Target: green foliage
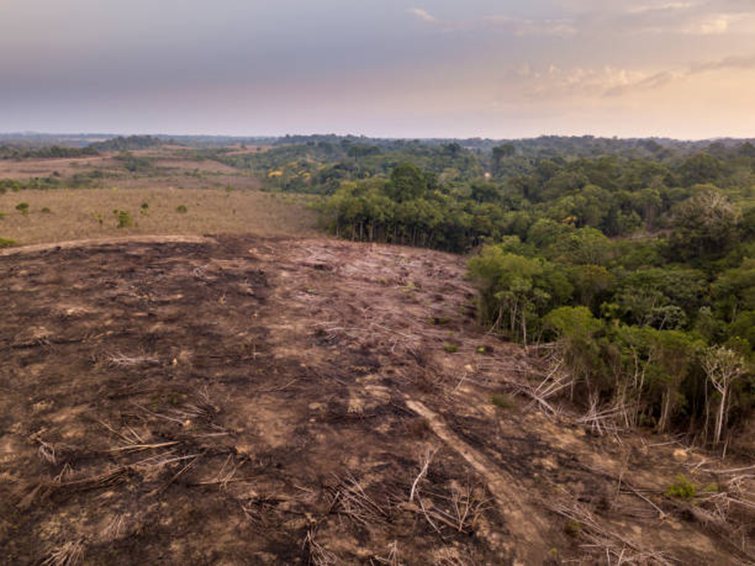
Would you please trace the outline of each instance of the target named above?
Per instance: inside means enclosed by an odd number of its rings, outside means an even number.
[[[129,211],[115,209],[112,214],[115,216],[118,228],[126,228],[133,227],[134,223],[133,219]]]
[[[39,211],[44,214],[49,214],[51,213],[51,209],[48,207],[44,207]]]
[[[391,174],[390,181],[386,187],[387,196],[392,199],[400,203],[406,201],[414,200],[420,198],[427,189],[427,181],[421,170],[411,162],[406,162],[394,168]]]
[[[500,394],[493,394],[491,397],[492,404],[499,408],[507,410],[513,408],[514,404],[512,400],[508,395]]]
[[[11,246],[16,244],[16,241],[12,239],[0,238],[0,248],[7,247]]]
[[[739,212],[723,194],[713,188],[707,189],[679,206],[674,219],[674,228],[669,239],[669,249],[671,257],[684,260],[705,259],[716,259],[726,254],[737,240],[737,226],[740,216]]]
[[[443,346],[444,351],[447,353],[455,353],[459,350],[459,346],[450,342],[445,342]]]
[[[23,202],[16,205],[15,208],[18,211],[23,215],[28,215],[29,211],[29,204],[25,202]]]
[[[136,174],[154,174],[155,168],[152,162],[149,158],[142,157],[138,157],[127,151],[123,151],[114,158],[122,162],[125,169],[131,173]]]
[[[25,159],[52,159],[73,158],[95,156],[99,155],[99,152],[91,146],[82,148],[76,147],[65,147],[57,145],[53,145],[37,148],[22,148],[6,146],[0,146],[0,159],[12,159],[16,160]]]
[[[188,212],[188,208],[184,205],[182,204],[176,207],[176,212],[182,214],[184,214]]]
[[[495,330],[504,331],[511,338],[527,340],[528,328],[532,331],[532,321],[570,297],[574,290],[567,278],[554,266],[541,258],[529,258],[507,252],[505,246],[485,246],[480,254],[470,260],[468,266],[470,276],[479,292],[481,321]]]
[[[698,487],[695,483],[689,481],[685,476],[680,474],[680,475],[675,476],[674,481],[667,489],[666,494],[668,497],[672,497],[687,500],[694,498],[697,495]]]
[[[154,137],[146,135],[135,135],[126,137],[121,136],[101,142],[94,142],[87,147],[96,154],[100,151],[127,151],[152,148],[161,144],[160,140]]]

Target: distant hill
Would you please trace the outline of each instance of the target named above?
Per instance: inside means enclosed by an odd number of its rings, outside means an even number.
[[[136,135],[126,137],[120,136],[105,141],[92,143],[87,147],[100,151],[125,151],[146,149],[158,146],[164,143],[159,139],[149,135]]]

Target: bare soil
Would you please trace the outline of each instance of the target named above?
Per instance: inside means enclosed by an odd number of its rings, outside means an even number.
[[[4,563],[91,564],[531,564],[644,562],[692,564],[744,564],[753,562],[753,521],[723,523],[703,508],[664,494],[677,473],[701,485],[720,485],[754,467],[752,459],[722,461],[680,445],[672,438],[633,435],[599,436],[563,417],[548,417],[517,396],[493,405],[491,394],[506,395],[512,384],[540,379],[537,364],[521,347],[501,342],[476,326],[472,291],[463,278],[464,258],[436,252],[323,240],[225,235],[208,238],[96,242],[0,251],[0,356],[0,558]]]

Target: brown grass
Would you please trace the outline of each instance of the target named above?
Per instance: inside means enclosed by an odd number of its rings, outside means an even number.
[[[20,245],[103,237],[141,235],[191,235],[213,233],[253,233],[271,235],[311,235],[315,233],[317,224],[316,214],[304,206],[305,199],[252,191],[228,191],[217,189],[157,189],[66,189],[42,191],[32,190],[0,195],[0,211],[8,214],[0,219],[0,237],[14,239]],[[130,228],[118,228],[113,209],[129,211],[136,225]],[[26,217],[15,210],[15,206],[22,201],[29,204],[30,212]],[[183,215],[175,211],[179,205],[185,205],[189,211]],[[146,216],[141,214],[141,205],[145,202],[149,205]],[[44,208],[50,208],[50,213],[40,212]]]
[[[68,176],[94,169],[109,169],[121,165],[109,155],[81,158],[41,159],[15,160],[0,160],[0,178],[25,179],[36,177],[47,177],[56,172],[63,176]]]

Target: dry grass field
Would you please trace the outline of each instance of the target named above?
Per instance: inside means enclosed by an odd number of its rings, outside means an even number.
[[[20,245],[115,236],[172,234],[177,235],[191,235],[211,233],[249,233],[275,235],[311,235],[317,230],[317,214],[305,207],[306,198],[253,191],[227,191],[223,189],[172,189],[164,188],[27,190],[0,195],[0,212],[5,213],[0,219],[0,237],[14,240]],[[118,227],[118,219],[112,210],[128,211],[133,221],[132,227]],[[17,211],[16,205],[27,202],[29,209],[27,215]],[[177,207],[186,206],[186,213],[177,212]]]
[[[96,181],[96,186],[103,188],[117,187],[144,188],[159,186],[178,188],[216,188],[230,186],[237,189],[258,189],[261,185],[258,179],[244,171],[239,170],[211,159],[192,159],[186,156],[187,148],[176,146],[160,146],[156,148],[129,152],[134,158],[146,160],[154,167],[151,171],[131,172],[126,169],[124,160],[118,158],[119,152],[108,152],[92,157],[49,159],[44,158],[15,160],[9,159],[0,159],[0,179],[10,179],[27,180],[35,178],[56,177],[64,187],[74,175],[85,176],[95,171],[102,174],[102,178]],[[243,150],[233,150],[228,154],[236,155],[263,151],[263,147]]]
[[[193,235],[209,233],[247,233],[273,235],[313,235],[317,229],[317,215],[307,207],[308,197],[258,192],[261,182],[247,171],[242,171],[210,159],[194,159],[186,147],[166,146],[130,152],[130,156],[139,161],[140,168],[129,170],[127,161],[117,152],[105,153],[99,156],[76,159],[44,159],[0,160],[0,180],[7,179],[27,184],[36,178],[55,183],[52,189],[9,191],[0,195],[0,238],[13,240],[19,245],[25,245],[94,238],[141,235]],[[133,221],[132,226],[120,226],[114,210],[127,211]],[[23,202],[29,206],[25,215],[15,208]],[[256,152],[264,149],[251,147],[236,152]],[[179,206],[186,207],[186,213],[176,212]],[[75,189],[77,179],[85,185]]]

